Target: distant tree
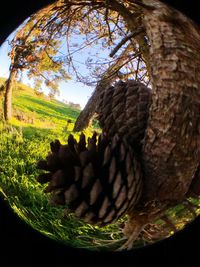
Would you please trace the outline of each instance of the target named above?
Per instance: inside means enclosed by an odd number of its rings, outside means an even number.
[[[68,106],[74,109],[81,110],[81,108],[80,104],[71,102],[66,103],[68,104]]]
[[[62,43],[59,38],[56,39],[51,37],[45,29],[44,27],[46,22],[45,15],[48,14],[49,8],[46,8],[40,12],[30,17],[26,23],[17,32],[14,37],[10,43],[11,49],[9,56],[11,60],[10,69],[9,67],[10,72],[9,76],[5,84],[4,89],[5,93],[4,98],[4,116],[5,120],[10,120],[12,116],[12,90],[13,84],[19,76],[20,73],[26,70],[28,77],[34,79],[35,86],[35,90],[39,92],[41,91],[41,86],[43,82],[50,89],[50,93],[51,97],[58,93],[58,87],[59,81],[68,79],[70,78],[66,71],[64,67],[65,61],[63,57],[58,57],[57,52]]]

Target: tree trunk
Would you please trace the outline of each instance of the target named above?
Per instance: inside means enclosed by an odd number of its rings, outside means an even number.
[[[10,74],[8,80],[6,82],[5,88],[4,105],[4,118],[7,122],[8,121],[12,118],[12,89],[13,83],[15,80],[17,72],[15,68],[14,70],[13,66],[10,71]]]
[[[200,70],[200,30],[194,23],[179,12],[168,7],[164,4],[158,1],[152,0],[143,0],[144,4],[151,5],[156,8],[153,10],[144,9],[144,21],[151,46],[150,51],[151,73],[153,89],[152,105],[150,111],[149,123],[146,132],[143,154],[145,174],[145,189],[146,198],[151,200],[156,199],[159,201],[168,200],[180,201],[186,194],[199,164],[200,154]]]

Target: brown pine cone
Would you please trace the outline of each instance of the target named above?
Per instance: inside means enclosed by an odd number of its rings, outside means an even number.
[[[111,140],[102,134],[98,138],[95,132],[92,137],[88,139],[87,146],[84,134],[81,134],[79,142],[74,139],[72,135],[69,136],[67,145],[61,145],[58,140],[51,143],[51,151],[46,159],[38,162],[38,168],[43,170],[48,171],[39,175],[37,179],[40,183],[49,183],[45,190],[46,193],[51,193],[51,202],[60,205],[64,205],[79,218],[82,218],[85,222],[102,226],[114,222],[126,213],[133,209],[138,202],[140,198],[142,190],[142,177],[140,165],[131,148],[127,142],[115,135]]]
[[[126,82],[119,81],[113,86],[111,86],[101,93],[99,100],[97,104],[97,110],[98,118],[100,126],[103,132],[107,134],[110,139],[117,134],[121,137],[125,138],[132,147],[136,148],[141,147],[141,140],[143,139],[146,127],[149,114],[149,109],[151,101],[151,89],[150,89],[140,82],[130,80]]]

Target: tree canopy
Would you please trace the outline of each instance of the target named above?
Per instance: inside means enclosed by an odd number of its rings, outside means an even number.
[[[63,57],[58,57],[57,53],[59,48],[62,44],[61,40],[52,38],[50,35],[46,34],[44,27],[45,20],[43,19],[43,15],[39,13],[40,14],[35,14],[29,18],[19,30],[18,30],[13,39],[10,43],[11,47],[11,51],[9,55],[11,59],[11,63],[10,70],[16,71],[18,73],[26,70],[29,78],[33,78],[35,82],[35,90],[40,90],[42,82],[50,89],[50,93],[54,95],[58,93],[58,89],[59,81],[64,80],[70,79],[65,68],[65,61]]]
[[[143,83],[148,84],[150,71],[149,62],[149,45],[148,40],[142,20],[142,10],[140,5],[134,4],[130,1],[91,1],[57,1],[29,17],[19,29],[10,43],[11,47],[11,51],[9,55],[11,59],[10,74],[5,92],[4,111],[6,120],[11,117],[11,95],[12,80],[17,78],[19,73],[25,70],[29,78],[34,79],[35,87],[35,91],[41,92],[43,82],[50,91],[51,97],[59,93],[59,81],[68,79],[73,76],[78,81],[91,86],[97,86],[102,79],[108,83],[118,79],[125,80],[131,78],[142,81]],[[80,55],[84,52],[84,56]]]
[[[12,42],[12,46],[17,48],[13,52],[18,55],[16,58],[23,67],[27,68],[30,76],[41,77],[43,73],[51,70],[51,74],[60,72],[64,73],[61,63],[68,67],[68,73],[76,76],[77,80],[85,83],[94,85],[107,69],[116,62],[118,69],[114,75],[122,79],[133,78],[148,82],[147,72],[145,64],[147,60],[143,52],[144,46],[147,51],[148,45],[146,34],[141,22],[142,11],[136,4],[130,13],[129,8],[133,6],[127,0],[124,6],[120,1],[57,1],[56,3],[47,7],[31,17],[17,34]],[[79,71],[79,63],[74,60],[77,54],[84,50],[89,55],[85,61],[85,67],[90,71],[85,75]],[[137,23],[133,31],[128,24],[128,15],[136,19]],[[59,49],[63,39],[66,45],[66,54],[58,56]],[[137,41],[138,36],[143,36],[143,44]],[[123,59],[120,65],[118,59],[123,53]],[[44,74],[43,78],[47,80],[47,85],[51,84]],[[126,8],[125,19],[123,8]]]

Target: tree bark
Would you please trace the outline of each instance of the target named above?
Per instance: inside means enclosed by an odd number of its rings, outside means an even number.
[[[144,192],[149,200],[155,199],[159,201],[168,200],[181,201],[187,192],[199,164],[200,154],[200,59],[200,30],[194,23],[179,12],[168,7],[164,4],[155,0],[143,0],[143,3],[154,6],[154,10],[144,10],[144,21],[150,42],[150,52],[151,74],[153,89],[152,105],[150,111],[149,121],[144,142],[143,153],[145,176],[145,185]]]
[[[12,89],[13,83],[15,80],[17,73],[16,69],[13,66],[10,70],[10,72],[8,80],[7,79],[5,88],[4,105],[4,118],[7,122],[8,121],[12,118]]]

